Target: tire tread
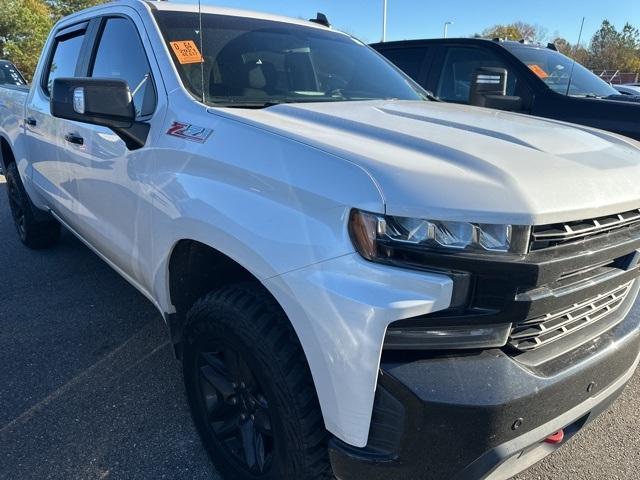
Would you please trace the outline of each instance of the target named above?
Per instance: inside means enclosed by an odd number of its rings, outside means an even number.
[[[210,293],[196,302],[187,315],[187,343],[192,342],[199,336],[217,328],[228,328],[240,333],[246,340],[252,339],[259,347],[261,351],[273,356],[270,367],[278,371],[276,376],[284,380],[284,386],[275,385],[290,392],[290,397],[295,405],[285,421],[290,423],[285,427],[289,436],[293,435],[302,447],[298,455],[289,455],[295,464],[289,480],[328,480],[333,478],[328,457],[327,443],[329,434],[326,430],[308,364],[301,346],[293,328],[280,307],[266,290],[260,285],[250,283],[229,286]],[[237,312],[235,325],[230,325],[224,312]],[[219,320],[223,325],[213,325],[211,319]]]

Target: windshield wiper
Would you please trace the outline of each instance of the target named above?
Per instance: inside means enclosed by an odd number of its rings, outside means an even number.
[[[326,103],[344,101],[343,99],[334,99],[330,98],[316,99],[307,99],[302,98],[298,99],[293,99],[271,100],[263,102],[215,102],[210,106],[225,108],[247,108],[260,109],[285,104],[319,103]]]
[[[209,105],[214,108],[235,108],[262,109],[284,104],[298,104],[321,103],[331,103],[352,101],[397,100],[397,98],[364,98],[348,97],[325,98],[303,98],[277,99],[269,100],[262,102],[255,101],[233,102],[211,102]],[[425,96],[431,101],[441,102],[441,100],[431,93],[427,91]]]
[[[212,107],[219,108],[239,108],[260,109],[282,104],[287,103],[295,103],[290,101],[267,101],[265,102],[215,102],[209,105]]]

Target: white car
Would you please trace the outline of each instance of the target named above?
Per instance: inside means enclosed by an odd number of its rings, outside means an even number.
[[[640,238],[640,145],[633,140],[593,129],[502,112],[430,101],[426,92],[362,42],[318,23],[218,8],[163,2],[109,2],[57,22],[44,48],[29,93],[0,87],[0,143],[12,211],[20,238],[30,248],[53,246],[63,224],[148,298],[164,316],[183,367],[189,403],[204,444],[224,479],[326,479],[509,478],[564,444],[616,398],[638,365],[640,330],[638,315],[627,315],[636,300]]]

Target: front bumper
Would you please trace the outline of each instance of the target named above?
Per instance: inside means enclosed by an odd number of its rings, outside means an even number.
[[[573,352],[573,365],[561,372],[547,376],[498,349],[454,356],[439,355],[402,363],[386,362],[382,364],[368,447],[360,450],[337,440],[332,441],[330,452],[334,472],[340,480],[361,479],[375,480],[412,479],[506,479],[527,468],[562,445],[613,402],[634,372],[638,363],[640,348],[640,314],[633,313],[606,334]],[[545,443],[545,439],[561,429],[565,430],[565,441],[556,445]],[[627,315],[633,304],[632,300],[618,315]]]

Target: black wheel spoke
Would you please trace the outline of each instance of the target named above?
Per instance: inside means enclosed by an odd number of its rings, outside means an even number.
[[[232,350],[228,349],[224,351],[224,360],[227,367],[232,378],[236,381],[240,382],[243,375],[243,370],[241,365],[242,361],[238,353]]]
[[[256,447],[256,440],[257,434],[252,420],[247,420],[240,424],[240,431],[242,439],[243,450],[246,462],[250,470],[255,470],[258,466],[258,453]]]
[[[268,403],[256,378],[248,364],[237,351],[230,348],[223,347],[218,350],[200,353],[199,362],[200,392],[210,430],[220,443],[252,473],[263,473],[272,463],[274,451],[274,441]]]
[[[9,187],[9,198],[13,204],[14,203],[18,207],[21,203],[21,199],[18,192],[17,188],[15,185],[11,184]]]
[[[217,435],[220,440],[226,440],[232,437],[238,433],[239,425],[238,418],[234,416],[226,419],[222,422],[213,425],[215,431]]]
[[[210,366],[206,365],[206,366],[201,367],[201,372],[202,376],[211,386],[217,390],[225,401],[230,400],[235,394],[232,384],[224,377],[220,375]]]
[[[265,448],[265,444],[263,436],[257,432],[256,437],[256,453],[258,468],[259,472],[263,472],[265,467],[266,461]]]
[[[219,354],[210,352],[208,353],[202,353],[201,358],[219,374],[223,376],[227,376],[228,374],[227,370],[223,361],[223,360],[218,357]]]
[[[255,411],[254,418],[255,428],[260,434],[265,435],[270,437],[273,436],[272,428],[271,423],[269,416],[267,412],[259,409]]]

